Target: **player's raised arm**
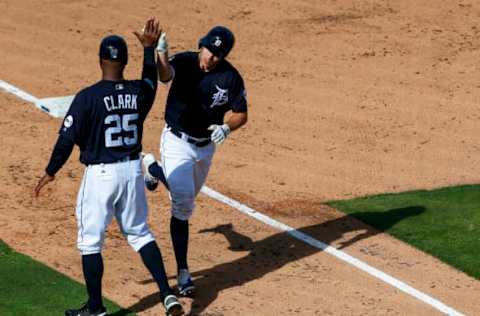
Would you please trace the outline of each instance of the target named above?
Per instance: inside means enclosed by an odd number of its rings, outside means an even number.
[[[144,114],[148,112],[153,104],[155,97],[158,83],[155,57],[155,48],[161,33],[159,22],[154,18],[150,18],[145,24],[141,33],[135,31],[134,33],[144,48],[144,58],[142,72],[142,78],[140,98],[144,101],[141,110]]]
[[[161,29],[158,22],[155,18],[151,18],[146,22],[142,32],[133,31],[144,48],[144,58],[142,74],[142,80],[151,81],[153,88],[157,81],[157,75],[155,57],[155,48],[158,42],[161,33]]]
[[[163,32],[160,37],[157,45],[156,50],[158,58],[157,67],[159,79],[162,83],[166,83],[173,79],[173,69],[169,63],[168,48],[168,43],[166,33]]]

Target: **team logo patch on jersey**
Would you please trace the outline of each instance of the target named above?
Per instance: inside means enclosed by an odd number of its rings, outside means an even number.
[[[64,123],[65,128],[68,128],[72,126],[73,124],[73,116],[71,115],[69,115],[65,118]]]
[[[221,88],[217,85],[215,85],[217,92],[213,94],[212,98],[213,100],[212,105],[211,103],[210,108],[212,108],[215,106],[220,106],[226,104],[228,101],[228,89],[223,89]]]

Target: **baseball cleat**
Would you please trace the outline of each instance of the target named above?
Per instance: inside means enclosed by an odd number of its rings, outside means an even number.
[[[163,303],[166,313],[167,316],[177,316],[184,315],[184,311],[183,308],[175,295],[171,294],[173,295],[167,295],[164,300]]]
[[[158,182],[154,177],[153,179],[147,175],[145,173],[144,177],[145,187],[150,191],[155,191],[155,190],[158,186]]]
[[[143,153],[141,154],[142,158],[142,162],[144,169],[144,180],[146,188],[150,191],[154,191],[158,186],[158,179],[152,175],[149,171],[149,167],[156,163],[156,160],[153,154],[147,154]]]
[[[70,309],[65,311],[65,316],[105,316],[107,315],[105,307],[101,307],[101,308],[95,311],[91,311],[88,306],[88,304],[85,304],[85,305],[81,307],[78,309]]]
[[[177,286],[179,293],[180,296],[187,297],[194,297],[195,287],[192,281],[191,276],[188,270],[184,269],[180,269],[177,279]]]

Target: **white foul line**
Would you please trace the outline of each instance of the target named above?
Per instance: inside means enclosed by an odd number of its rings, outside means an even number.
[[[214,199],[230,206],[268,225],[285,232],[293,237],[321,250],[343,261],[348,263],[361,270],[406,293],[442,312],[448,315],[457,316],[464,316],[463,314],[450,307],[428,295],[419,291],[403,282],[398,280],[387,274],[377,269],[370,266],[362,261],[309,236],[289,226],[275,220],[261,213],[206,186],[202,186],[201,192]],[[24,100],[31,102],[35,104],[39,99],[27,93],[4,81],[0,80],[0,88],[19,97]]]
[[[15,95],[24,100],[32,103],[38,108],[46,112],[50,115],[56,118],[63,118],[72,102],[74,96],[66,96],[62,97],[46,98],[40,99],[35,97],[4,81],[0,80],[0,90],[4,90]]]
[[[35,104],[38,100],[39,99],[33,96],[2,80],[0,80],[0,89],[2,89],[6,91],[7,92],[11,93],[24,100]]]
[[[230,206],[268,225],[285,232],[293,237],[321,250],[343,261],[348,263],[361,270],[410,295],[448,315],[462,316],[462,314],[454,309],[418,290],[367,264],[356,258],[351,256],[344,252],[336,249],[297,230],[289,226],[275,220],[249,207],[220,193],[215,191],[207,186],[203,186],[201,192],[212,198]]]

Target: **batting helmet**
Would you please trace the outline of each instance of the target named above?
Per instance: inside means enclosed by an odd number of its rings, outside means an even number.
[[[111,35],[106,37],[101,41],[99,53],[100,58],[108,60],[121,62],[122,64],[126,65],[128,61],[128,52],[127,45],[125,41],[122,37],[115,35]]]
[[[214,55],[220,58],[225,58],[233,47],[235,40],[233,33],[227,28],[223,26],[214,26],[205,36],[200,39],[199,44],[199,48],[205,47]]]

